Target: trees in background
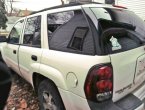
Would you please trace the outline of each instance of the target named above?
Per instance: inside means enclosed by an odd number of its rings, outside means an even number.
[[[8,21],[6,15],[5,5],[5,1],[4,0],[0,0],[0,30],[1,28],[4,29],[8,26],[6,26],[6,22]]]
[[[0,30],[1,28],[5,29],[7,26],[6,25],[7,19],[6,14],[8,11],[7,6],[5,2],[5,0],[0,0]],[[17,2],[18,1],[11,0],[7,1],[9,2],[10,8],[10,13],[9,14],[11,15],[14,9],[13,8],[13,2]],[[105,3],[108,4],[114,4],[115,2],[115,0],[105,0]],[[64,5],[64,0],[61,0],[62,5]],[[73,0],[68,0],[71,1]],[[91,0],[87,0],[89,1]],[[93,1],[94,1],[95,0],[93,0]]]

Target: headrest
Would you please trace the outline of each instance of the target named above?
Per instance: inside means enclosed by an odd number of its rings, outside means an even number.
[[[126,35],[127,35],[128,32],[123,28],[108,28],[110,29],[106,29],[102,34],[101,37],[101,41],[105,42],[105,41],[109,40],[112,36],[116,37],[120,37]]]

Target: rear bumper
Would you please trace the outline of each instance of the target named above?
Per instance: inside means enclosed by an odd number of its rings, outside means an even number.
[[[145,110],[145,82],[144,82],[130,94],[121,99],[114,103],[113,101],[109,101],[101,104],[98,104],[91,102],[88,101],[89,105],[91,109],[92,110]]]
[[[131,94],[127,96],[117,102],[114,103],[113,101],[107,101],[103,103],[97,104],[99,103],[89,102],[88,100],[89,105],[91,109],[92,110],[144,110],[144,103],[142,101],[132,94]]]
[[[124,110],[124,109],[127,110],[144,110],[144,105],[143,100],[142,102],[139,98],[132,94],[127,95],[125,98],[124,98],[115,103],[115,104]]]
[[[145,110],[144,107],[144,103],[139,98],[132,94],[128,95],[122,99],[114,103],[114,102],[110,100],[111,101],[107,101],[102,103],[96,103],[86,100],[86,99],[79,96],[68,91],[63,90],[59,88],[59,91],[65,106],[66,110]]]

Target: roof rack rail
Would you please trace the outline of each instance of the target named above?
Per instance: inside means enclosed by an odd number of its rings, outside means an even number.
[[[52,9],[62,8],[65,7],[74,6],[83,5],[80,3],[77,3],[73,4],[68,4],[60,5],[52,7],[47,8],[37,11],[32,12],[31,15],[34,14],[45,11]]]
[[[82,2],[84,3],[80,2],[76,2],[78,3],[75,2],[73,3],[72,3],[61,5],[56,6],[48,8],[43,9],[39,11],[33,11],[30,15],[34,14],[45,11],[52,9],[63,8],[64,7],[77,6],[85,4],[91,4],[92,3],[97,4],[101,4],[103,3],[93,2]]]

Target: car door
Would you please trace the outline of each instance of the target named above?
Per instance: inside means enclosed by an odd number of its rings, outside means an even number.
[[[8,37],[8,40],[6,46],[5,44],[3,51],[4,49],[5,60],[6,64],[16,72],[21,75],[19,70],[18,63],[18,52],[20,40],[23,28],[24,20],[21,20],[17,22],[12,29]]]
[[[25,29],[24,30],[24,34],[23,38],[22,43],[19,49],[19,64],[20,70],[23,76],[26,80],[31,82],[32,71],[33,72],[37,72],[39,69],[39,65],[42,51],[41,46],[41,16],[33,16],[35,17],[31,17],[27,18],[26,23]]]

